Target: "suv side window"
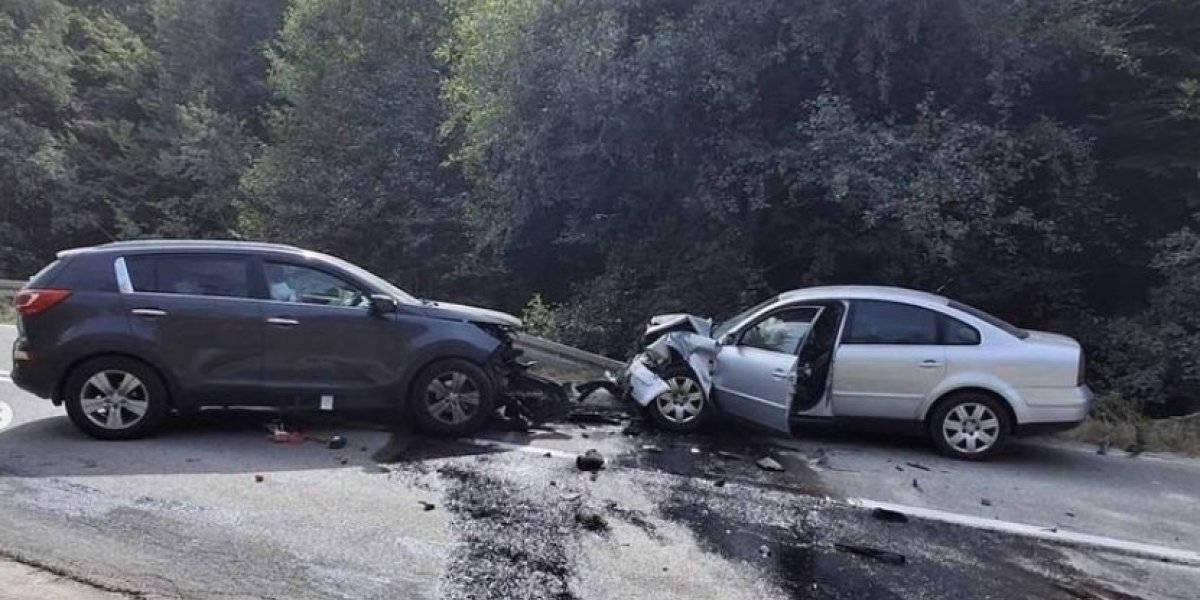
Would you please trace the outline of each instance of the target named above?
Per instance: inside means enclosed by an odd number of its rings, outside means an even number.
[[[798,307],[773,312],[746,329],[740,338],[739,345],[787,354],[794,354],[798,351],[799,345],[806,337],[819,311],[812,307]]]
[[[901,303],[869,300],[859,300],[853,302],[849,327],[843,343],[848,344],[909,345],[937,345],[939,340],[939,314],[926,309]]]
[[[204,255],[189,256],[183,255],[127,256],[125,261],[133,291],[239,298],[253,298],[250,282],[250,262],[243,257]]]
[[[265,262],[264,267],[270,299],[277,301],[343,307],[365,307],[369,305],[369,295],[359,286],[320,270],[293,264],[274,262]]]

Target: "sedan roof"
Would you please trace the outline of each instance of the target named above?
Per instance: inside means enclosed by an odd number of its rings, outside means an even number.
[[[826,286],[797,289],[782,293],[778,298],[783,301],[811,300],[837,298],[846,299],[860,299],[883,300],[940,305],[948,304],[949,300],[943,296],[926,292],[897,287],[856,285],[847,285],[843,286]]]

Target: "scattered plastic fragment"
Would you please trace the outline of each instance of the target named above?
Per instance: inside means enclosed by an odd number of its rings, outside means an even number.
[[[431,511],[435,509],[436,505],[432,503],[424,501],[418,501],[422,507],[424,511]]]
[[[757,460],[755,464],[761,469],[768,471],[779,472],[784,471],[784,467],[777,461],[773,458],[768,456],[767,457],[763,457]]]
[[[597,451],[593,449],[589,449],[583,454],[576,458],[576,465],[579,470],[589,472],[596,472],[604,468],[605,460],[603,456]]]
[[[345,438],[339,435],[335,435],[330,437],[327,443],[327,448],[334,450],[338,450],[343,448],[346,446],[347,442]]]
[[[918,463],[912,462],[906,462],[905,464],[910,467],[913,468],[928,472],[932,470],[930,468]]]
[[[904,565],[906,562],[906,556],[897,553],[871,547],[852,544],[840,543],[835,543],[834,546],[837,550],[854,554],[870,558],[893,565]]]

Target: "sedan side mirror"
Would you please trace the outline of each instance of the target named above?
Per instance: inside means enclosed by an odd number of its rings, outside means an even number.
[[[370,311],[373,315],[382,316],[397,312],[398,308],[396,300],[389,296],[382,294],[374,294],[370,296]]]

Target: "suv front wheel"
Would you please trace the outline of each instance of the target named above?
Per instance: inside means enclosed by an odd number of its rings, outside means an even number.
[[[140,438],[157,430],[166,418],[169,410],[166,387],[156,372],[145,364],[125,357],[100,357],[85,362],[72,370],[64,387],[64,402],[69,417],[76,426],[93,437],[106,440],[119,440]]]

